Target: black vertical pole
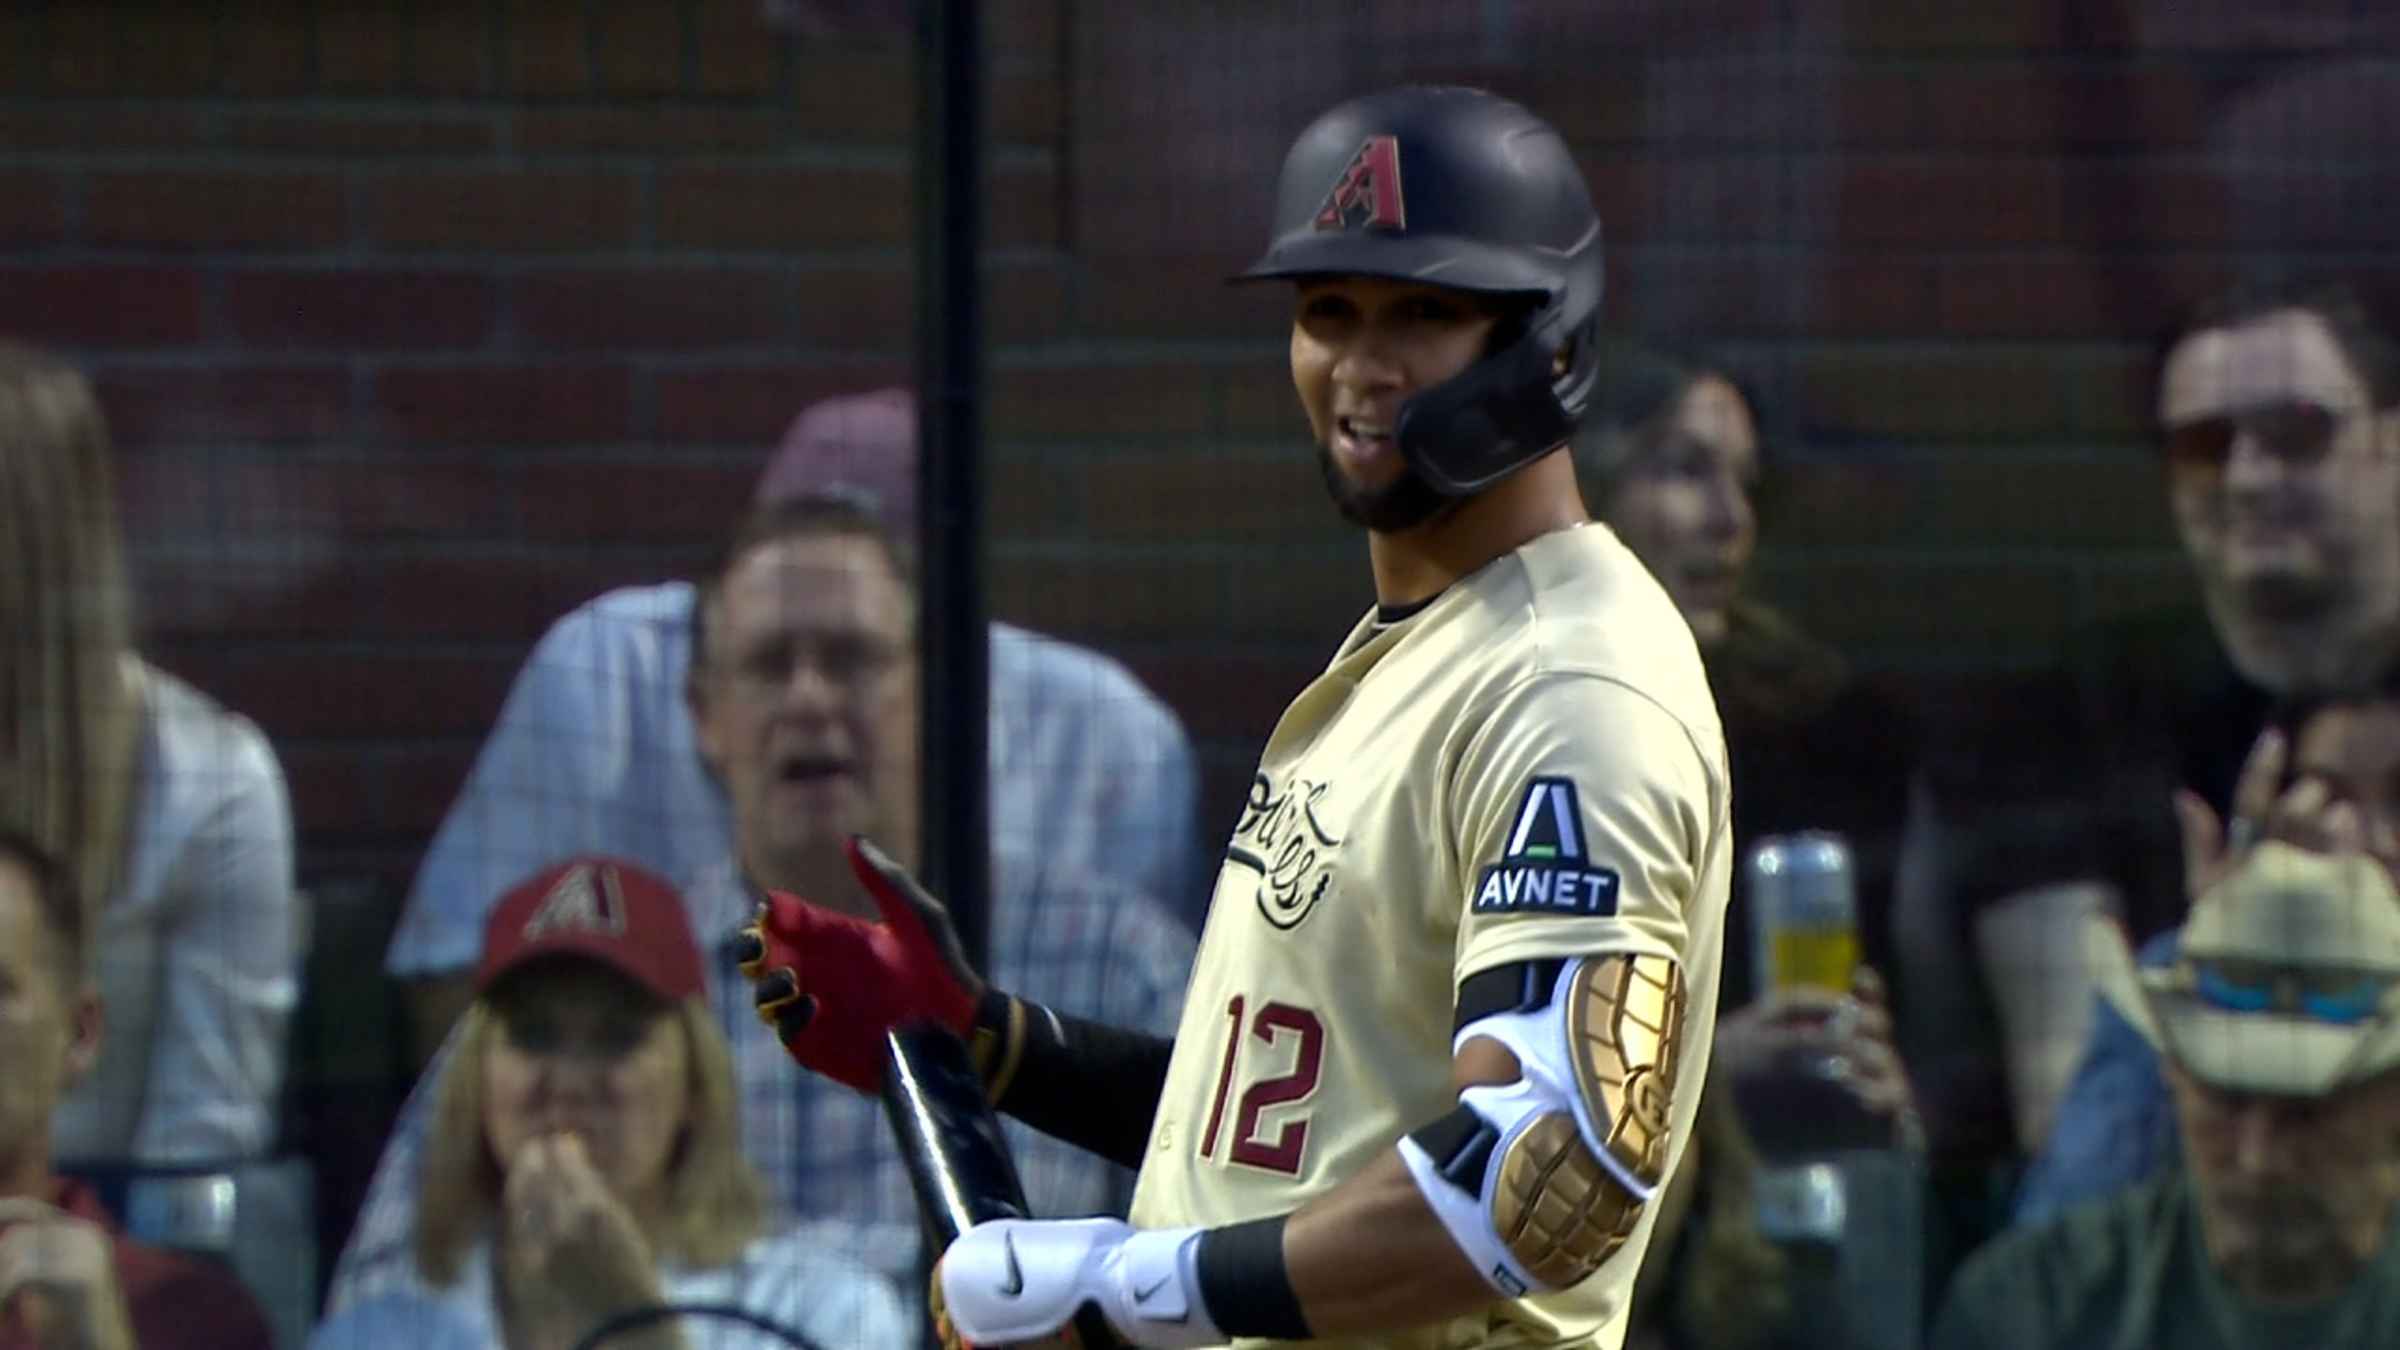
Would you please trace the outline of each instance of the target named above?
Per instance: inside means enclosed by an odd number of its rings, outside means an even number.
[[[916,323],[921,424],[920,495],[922,702],[921,866],[930,888],[949,903],[969,957],[982,969],[989,944],[988,716],[989,638],[982,583],[983,494],[980,437],[983,394],[980,259],[982,100],[980,33],[976,0],[918,0],[916,195],[917,213]]]
[[[921,701],[921,870],[930,888],[950,904],[967,957],[980,969],[988,969],[990,872],[987,816],[989,639],[981,576],[983,517],[980,448],[982,397],[982,311],[979,268],[981,208],[981,60],[977,0],[917,0],[917,111],[915,156],[917,381],[920,416],[919,498]],[[928,1277],[938,1252],[929,1226],[919,1272]],[[939,1350],[929,1322],[924,1328],[926,1350]]]

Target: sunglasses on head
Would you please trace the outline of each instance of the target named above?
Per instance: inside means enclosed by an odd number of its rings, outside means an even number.
[[[2322,460],[2353,411],[2302,400],[2291,400],[2183,422],[2167,428],[2163,449],[2167,462],[2178,467],[2220,471],[2229,460],[2237,434],[2246,432],[2262,453],[2290,466],[2309,466]]]
[[[2221,962],[2195,962],[2193,993],[2200,1001],[2227,1012],[2283,1014],[2336,1025],[2356,1025],[2376,1018],[2394,981],[2391,977],[2350,971],[2303,972],[2290,969]]]

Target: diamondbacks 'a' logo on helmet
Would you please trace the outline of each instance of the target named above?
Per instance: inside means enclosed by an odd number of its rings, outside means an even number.
[[[1332,186],[1314,218],[1315,230],[1331,231],[1362,227],[1403,230],[1406,223],[1397,138],[1389,135],[1370,136],[1353,155]]]

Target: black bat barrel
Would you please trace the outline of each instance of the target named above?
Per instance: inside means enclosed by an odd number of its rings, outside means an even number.
[[[937,1247],[945,1248],[973,1224],[993,1219],[1030,1217],[1012,1159],[963,1042],[942,1027],[922,1024],[886,1032],[886,1068],[882,1091],[885,1110]]]

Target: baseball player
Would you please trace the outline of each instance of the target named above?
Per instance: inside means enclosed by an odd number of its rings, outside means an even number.
[[[1601,224],[1562,138],[1522,107],[1475,89],[1409,87],[1336,106],[1301,134],[1282,167],[1272,246],[1242,277],[1292,282],[1291,370],[1336,506],[1365,530],[1378,601],[1272,731],[1222,866],[1178,1036],[1170,1043],[1064,1017],[986,986],[957,956],[941,906],[871,845],[854,844],[852,861],[886,917],[871,925],[777,895],[747,941],[759,1006],[802,1064],[871,1090],[884,1026],[929,1017],[968,1037],[996,1108],[1139,1170],[1131,1220],[1001,1220],[975,1225],[943,1255],[932,1294],[948,1345],[1001,1346],[1050,1336],[1089,1304],[1135,1346],[1616,1347],[1663,1188],[1689,1136],[1709,1045],[1730,866],[1724,742],[1693,640],[1669,598],[1607,528],[1588,522],[1563,446],[1595,380]]]

